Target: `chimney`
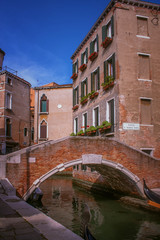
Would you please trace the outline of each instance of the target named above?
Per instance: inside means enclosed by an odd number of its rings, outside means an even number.
[[[2,68],[3,62],[5,54],[5,53],[1,48],[0,51],[0,71]]]

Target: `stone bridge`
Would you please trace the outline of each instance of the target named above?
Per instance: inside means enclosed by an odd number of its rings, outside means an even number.
[[[144,153],[126,145],[123,143],[112,139],[99,137],[68,137],[54,141],[49,141],[29,147],[13,153],[0,157],[0,178],[7,177],[16,189],[18,194],[27,200],[31,192],[45,180],[52,175],[78,164],[83,164],[94,167],[96,171],[100,173],[104,177],[106,186],[109,188],[128,194],[132,194],[133,193],[142,197],[143,195],[142,179],[145,178],[150,188],[160,188],[160,160],[154,158]]]

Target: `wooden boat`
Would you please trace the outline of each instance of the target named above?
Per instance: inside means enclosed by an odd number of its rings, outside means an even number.
[[[144,192],[148,199],[149,199],[148,203],[153,206],[160,208],[160,195],[156,193],[149,189],[147,185],[146,184],[145,180],[143,178],[143,184]]]
[[[93,236],[88,228],[87,224],[85,227],[84,236],[84,240],[96,240]]]

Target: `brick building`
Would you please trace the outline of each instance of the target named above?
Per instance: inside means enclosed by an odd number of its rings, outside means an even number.
[[[32,92],[33,98],[35,95],[34,102],[32,100],[30,105],[34,106],[34,143],[37,143],[48,140],[54,140],[68,136],[72,131],[72,84],[68,84],[60,85],[53,82],[52,83],[39,87],[35,87]],[[33,107],[32,110],[33,112]]]
[[[11,152],[16,150],[20,148],[26,147],[30,145],[30,88],[31,84],[21,78],[17,76],[17,72],[13,71],[12,69],[6,68],[2,68],[4,53],[1,49],[0,51],[0,61],[1,65],[0,76],[0,153],[3,154]]]
[[[103,132],[103,136],[113,137],[129,145],[154,156],[160,159],[160,113],[159,109],[160,103],[160,83],[159,79],[160,73],[160,46],[159,42],[160,36],[160,5],[151,3],[133,0],[119,1],[112,0],[103,12],[71,57],[73,64],[73,74],[71,78],[73,79],[73,122],[74,134],[83,129],[85,130],[88,126],[96,126],[100,125],[106,120],[112,124],[111,128],[105,132]],[[97,134],[100,134],[97,130]]]

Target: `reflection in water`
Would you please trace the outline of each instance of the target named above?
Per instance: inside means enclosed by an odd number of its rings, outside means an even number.
[[[44,194],[42,199],[43,207],[40,209],[48,215],[55,220],[68,228],[77,234],[81,235],[82,214],[84,206],[86,202],[90,209],[90,213],[91,217],[89,224],[89,228],[94,236],[98,240],[153,240],[160,240],[160,217],[158,214],[154,214],[142,211],[141,210],[126,206],[116,200],[114,200],[105,196],[94,195],[88,192],[83,191],[79,188],[73,185],[72,184],[72,179],[67,177],[60,177],[56,176],[58,177],[53,177],[47,180],[40,185],[40,187]]]

